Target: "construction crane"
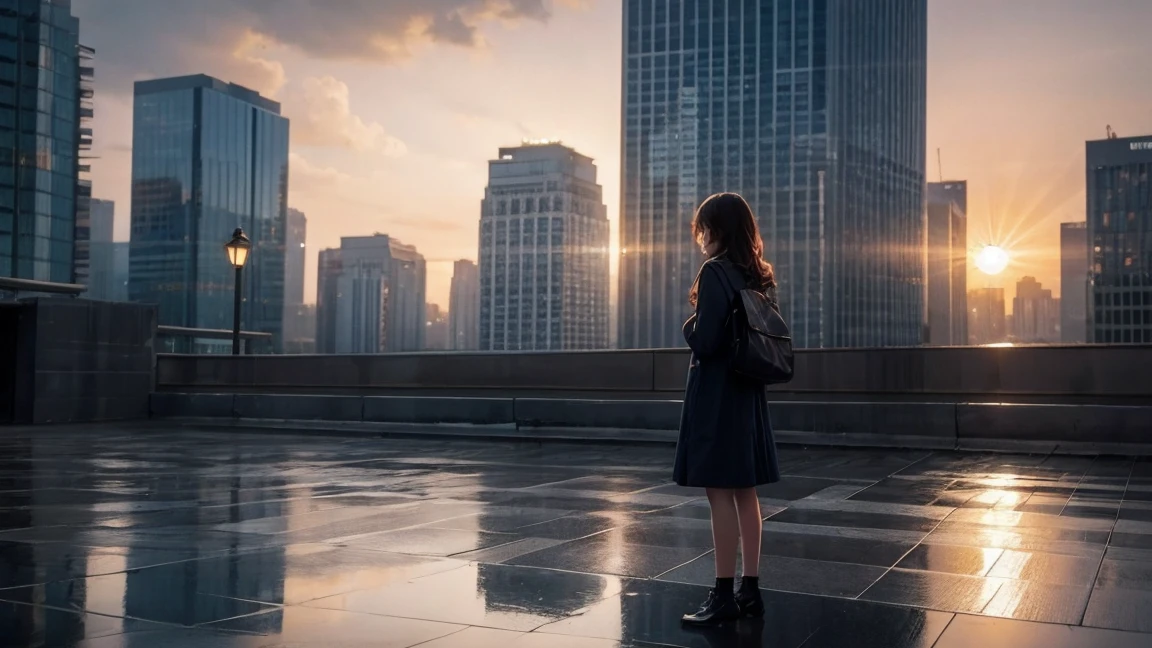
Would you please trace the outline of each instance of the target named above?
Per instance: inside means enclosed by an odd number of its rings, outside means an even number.
[[[1107,139],[1112,140],[1117,139],[1117,134],[1110,125],[1106,125],[1106,131]]]

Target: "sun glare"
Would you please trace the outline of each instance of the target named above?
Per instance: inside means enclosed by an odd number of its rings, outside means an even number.
[[[1009,261],[1009,256],[1006,250],[998,246],[992,245],[987,245],[978,253],[975,259],[975,264],[980,271],[988,275],[997,275],[1004,271],[1008,265]]]

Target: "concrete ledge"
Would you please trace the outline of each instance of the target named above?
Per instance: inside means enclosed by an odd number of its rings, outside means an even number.
[[[770,403],[769,408],[774,429],[802,431],[829,435],[847,442],[854,436],[911,437],[946,441],[948,446],[954,443],[956,435],[956,405],[951,403],[875,402],[839,402],[786,401]]]
[[[235,415],[233,409],[235,396],[231,394],[169,393],[157,392],[152,394],[150,398],[150,413],[153,418],[186,417],[230,418]]]
[[[472,398],[381,396],[377,397],[363,397],[363,421],[368,422],[418,423],[457,423],[479,425],[513,424],[515,420],[513,398]]]
[[[1141,444],[1152,443],[1152,407],[1126,406],[1068,405],[1047,404],[1033,405],[989,403],[965,403],[956,405],[957,436],[960,445],[970,445],[988,440],[1034,442],[1112,444]]]
[[[598,401],[588,400],[515,398],[515,420],[518,426],[540,427],[605,428],[644,430],[679,430],[682,401]]]
[[[363,414],[363,398],[354,396],[278,395],[263,394],[236,394],[233,410],[235,416],[239,418],[344,421],[361,421]]]

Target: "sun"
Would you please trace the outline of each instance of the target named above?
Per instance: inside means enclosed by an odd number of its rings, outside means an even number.
[[[1009,256],[1008,252],[999,246],[991,245],[987,245],[981,249],[975,258],[976,267],[982,272],[988,275],[997,275],[1004,271],[1008,265],[1009,261]]]

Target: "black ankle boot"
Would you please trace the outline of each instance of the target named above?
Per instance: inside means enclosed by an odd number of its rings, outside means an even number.
[[[758,578],[750,578],[746,577],[741,579],[740,587],[735,596],[736,601],[743,616],[759,618],[764,616],[765,610],[762,594],[758,585]]]
[[[711,626],[738,619],[741,614],[741,610],[730,590],[728,593],[719,592],[715,589],[711,589],[706,600],[698,611],[693,614],[687,614],[682,617],[682,622],[687,625],[704,626]]]

